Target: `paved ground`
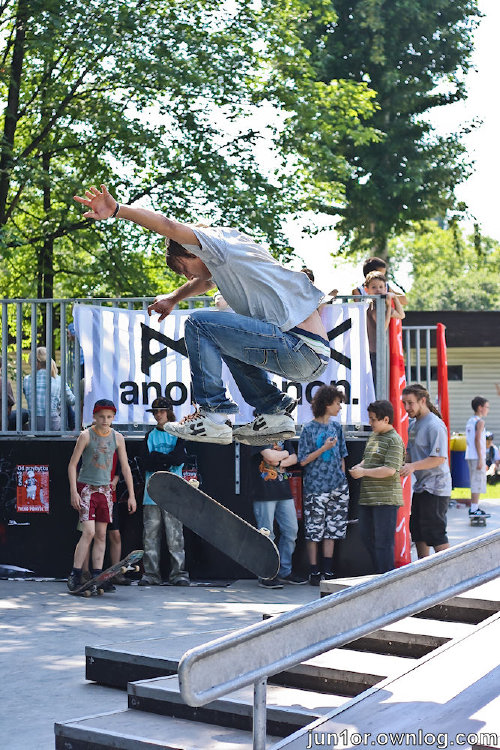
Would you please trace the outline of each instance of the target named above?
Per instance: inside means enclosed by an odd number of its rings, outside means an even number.
[[[84,682],[84,647],[89,644],[100,644],[180,634],[190,630],[232,629],[256,622],[263,610],[270,611],[270,605],[301,604],[317,598],[318,590],[308,586],[289,586],[282,590],[268,591],[258,587],[254,581],[238,581],[226,588],[185,588],[165,587],[157,588],[119,587],[116,593],[88,600],[68,597],[64,583],[15,581],[0,581],[0,647],[2,670],[0,693],[2,750],[49,750],[54,747],[53,723],[96,713],[125,708],[125,693]],[[455,544],[483,533],[486,529],[470,527],[467,510],[463,507],[449,509],[450,542]],[[486,531],[500,527],[500,500],[481,503],[492,515]]]

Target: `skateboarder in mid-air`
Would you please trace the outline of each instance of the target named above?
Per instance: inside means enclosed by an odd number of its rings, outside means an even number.
[[[291,271],[278,263],[261,245],[237,229],[224,227],[198,227],[180,223],[157,212],[119,204],[102,184],[100,190],[93,187],[76,200],[89,208],[83,216],[96,220],[118,218],[131,221],[167,238],[166,262],[171,269],[187,278],[187,282],[170,294],[157,296],[148,313],[157,312],[162,320],[185,298],[205,293],[216,285],[234,313],[202,309],[192,311],[185,324],[185,341],[190,362],[193,390],[199,409],[179,422],[166,423],[164,430],[187,440],[228,444],[234,439],[257,446],[294,436],[295,426],[291,414],[297,402],[274,386],[267,372],[271,372],[293,381],[309,381],[317,379],[328,365],[330,350],[327,334],[317,311],[322,294],[303,273]],[[221,377],[222,361],[226,363],[245,401],[256,409],[257,416],[251,423],[232,429],[228,416],[238,411],[237,405],[227,393]]]
[[[115,431],[111,426],[116,413],[116,408],[111,400],[101,399],[95,403],[93,411],[95,424],[81,433],[78,438],[68,468],[72,507],[79,512],[82,529],[82,534],[75,550],[73,568],[67,582],[68,589],[73,592],[81,586],[82,566],[91,544],[94,539],[92,555],[92,577],[94,578],[102,572],[105,550],[107,525],[111,522],[113,503],[111,481],[111,470],[113,462],[113,456],[116,450],[128,491],[128,513],[135,513],[136,503],[131,472],[129,467],[123,435]],[[81,457],[82,464],[77,480],[77,467]]]

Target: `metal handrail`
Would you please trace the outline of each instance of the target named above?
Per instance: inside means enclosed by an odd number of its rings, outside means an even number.
[[[265,746],[265,685],[268,677],[370,633],[379,628],[428,608],[456,595],[500,576],[500,531],[497,530],[352,587],[296,609],[240,630],[189,650],[180,660],[178,672],[181,695],[188,705],[199,706],[250,684],[254,683],[254,750],[263,750]],[[301,645],[294,649],[293,643]]]

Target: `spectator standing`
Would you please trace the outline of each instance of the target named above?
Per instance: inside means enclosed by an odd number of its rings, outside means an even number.
[[[7,428],[10,429],[10,420],[9,418],[11,414],[13,406],[15,402],[11,381],[7,377],[6,386],[6,391],[7,411],[8,421]],[[0,378],[0,428],[1,426],[3,399],[2,387]],[[0,377],[2,373],[2,366],[3,364],[0,356]]]
[[[487,486],[486,475],[486,435],[484,419],[489,411],[489,401],[479,395],[472,399],[471,406],[474,413],[467,422],[465,430],[466,440],[466,451],[465,456],[469,468],[471,495],[471,504],[469,510],[469,516],[487,518],[491,516],[478,507],[480,494],[486,493]]]
[[[62,385],[61,378],[58,374],[55,361],[51,359],[50,378],[50,419],[49,424],[46,428],[45,415],[45,410],[47,383],[47,373],[46,368],[47,352],[45,347],[37,347],[36,352],[36,412],[33,416],[30,411],[31,429],[40,430],[61,430],[61,393]],[[29,410],[31,411],[33,386],[31,374],[24,377],[23,388]],[[66,400],[67,404],[74,405],[75,397],[69,386],[65,383]]]
[[[176,421],[171,401],[166,398],[160,397],[153,400],[151,411],[157,423],[145,436],[143,461],[146,472],[143,505],[143,518],[144,574],[139,582],[139,586],[161,585],[160,559],[162,524],[164,528],[171,564],[168,582],[177,586],[190,586],[189,575],[185,569],[185,553],[182,523],[168,512],[160,508],[150,497],[147,491],[147,483],[154,471],[170,471],[180,476],[186,456],[184,441],[163,430],[166,423]]]
[[[365,281],[357,287],[352,290],[352,295],[360,297],[364,296],[368,294],[365,288],[366,278],[370,272],[378,272],[387,278],[388,270],[387,262],[378,257],[370,257],[363,263],[363,274]],[[406,296],[402,292],[397,292],[386,283],[386,289],[385,293],[394,293],[398,298],[402,306],[406,306],[407,302]]]
[[[259,579],[259,585],[265,588],[282,588],[284,584],[306,584],[307,580],[292,572],[292,557],[295,547],[298,530],[296,511],[289,479],[288,469],[297,464],[298,458],[292,442],[287,440],[262,447],[253,447],[250,474],[250,498],[253,502],[253,509],[258,528],[264,528],[270,530],[270,538],[274,539],[274,521],[276,521],[279,529],[279,540],[280,566],[277,576],[272,579]]]
[[[365,279],[365,289],[367,295],[376,296],[386,294],[385,331],[389,328],[390,318],[405,319],[405,314],[398,297],[394,292],[387,292],[387,284],[386,277],[378,271],[371,271]],[[367,329],[370,357],[372,368],[372,373],[376,373],[376,354],[377,350],[376,329],[376,315],[375,300],[372,300],[366,314]]]
[[[447,525],[447,512],[452,488],[448,457],[449,442],[447,429],[439,413],[432,403],[428,392],[421,384],[413,384],[404,388],[402,398],[405,409],[410,419],[408,434],[407,461],[400,472],[402,476],[414,475],[414,479],[410,523],[410,532],[420,558],[429,556],[431,546],[437,552],[448,548]]]
[[[340,412],[344,396],[343,392],[333,386],[323,385],[318,388],[311,402],[314,419],[303,426],[299,442],[298,458],[304,470],[303,478],[304,496],[303,504],[305,531],[310,568],[309,581],[310,585],[319,585],[322,575],[327,580],[334,577],[333,558],[335,540],[345,538],[347,526],[349,495],[348,485],[345,473],[345,460],[347,449],[341,425],[333,420]],[[323,556],[322,566],[318,556],[321,545]]]
[[[486,450],[487,482],[493,484],[497,483],[500,467],[500,452],[494,441],[494,433],[486,431]]]
[[[398,509],[403,504],[400,471],[404,462],[405,450],[402,439],[393,427],[394,410],[392,404],[384,399],[370,403],[368,407],[369,422],[373,431],[366,444],[363,460],[349,470],[354,479],[362,479],[359,503],[359,528],[361,537],[372,559],[373,565],[376,573],[384,573],[394,568],[394,540]]]

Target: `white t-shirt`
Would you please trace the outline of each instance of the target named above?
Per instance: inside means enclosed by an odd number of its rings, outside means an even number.
[[[293,271],[283,266],[274,259],[269,252],[247,235],[234,228],[220,227],[192,228],[202,247],[191,246],[187,248],[203,261],[211,273],[214,281],[227,303],[236,313],[277,325],[282,331],[287,331],[307,319],[319,306],[323,293],[313,285],[305,273]]]

